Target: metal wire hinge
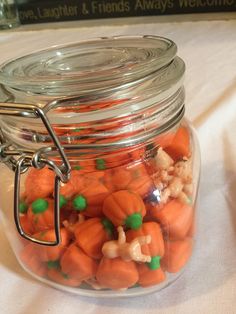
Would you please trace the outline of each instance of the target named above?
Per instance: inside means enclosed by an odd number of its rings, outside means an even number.
[[[67,182],[69,179],[71,167],[63,149],[46,115],[42,109],[32,105],[9,103],[0,103],[0,115],[5,115],[35,118],[41,118],[42,121],[52,139],[55,146],[42,148],[37,151],[17,149],[12,143],[7,143],[0,128],[0,161],[6,164],[9,168],[15,172],[14,187],[14,218],[17,229],[20,235],[26,239],[38,244],[50,246],[55,246],[59,244],[61,240],[60,233],[60,209],[59,202],[60,182]],[[26,172],[31,166],[37,169],[41,169],[46,166],[55,172],[54,191],[54,217],[55,237],[55,241],[49,242],[37,239],[25,233],[21,225],[20,218],[20,212],[19,208],[20,200],[20,184],[21,174]],[[61,165],[57,165],[54,161],[49,159],[46,154],[53,151],[57,151],[60,155],[61,159]]]

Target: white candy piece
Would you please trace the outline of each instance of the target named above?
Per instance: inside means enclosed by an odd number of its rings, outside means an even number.
[[[159,148],[157,154],[154,159],[155,159],[155,164],[158,169],[163,170],[169,170],[169,169],[174,163],[173,159],[161,148]]]
[[[182,179],[182,182],[188,184],[192,182],[192,168],[191,161],[189,160],[183,160],[185,161],[180,161],[175,164],[174,167],[174,172],[173,170],[174,175]]]
[[[109,258],[113,258],[120,257],[124,260],[126,261],[147,262],[151,262],[151,256],[145,255],[142,253],[141,248],[142,245],[149,244],[151,241],[151,235],[137,237],[129,243],[126,242],[126,236],[124,231],[122,227],[120,225],[117,229],[118,233],[118,240],[109,241],[105,243],[104,244],[102,248],[102,252],[105,257]]]
[[[169,198],[175,198],[179,200],[184,203],[189,204],[191,195],[193,191],[192,178],[192,163],[191,159],[184,158],[183,160],[179,161],[174,164],[173,159],[161,148],[159,148],[157,155],[155,158],[155,164],[158,170],[156,176],[153,176],[153,180],[157,189],[159,189],[161,194],[161,203],[164,204],[168,202]]]

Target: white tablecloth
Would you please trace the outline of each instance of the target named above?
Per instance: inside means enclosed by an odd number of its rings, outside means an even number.
[[[183,276],[172,285],[158,293],[138,298],[109,300],[80,297],[58,291],[37,282],[26,274],[17,263],[2,229],[0,229],[0,314],[41,314],[48,313],[52,314],[97,313],[106,314],[110,313],[129,314],[149,313],[162,314],[195,314],[209,314],[213,313],[226,314],[236,313],[236,20],[180,22],[165,22],[159,23],[152,18],[142,23],[139,18],[138,22],[122,25],[122,21],[114,26],[108,24],[92,26],[88,23],[65,28],[44,29],[32,30],[22,27],[13,31],[5,31],[0,33],[0,62],[49,45],[59,44],[99,36],[105,36],[123,34],[149,34],[162,35],[168,37],[176,42],[179,48],[179,54],[185,61],[187,66],[186,81],[185,85],[187,94],[186,107],[187,116],[195,125],[198,131],[202,153],[202,174],[198,207],[198,232],[196,250],[193,258]]]

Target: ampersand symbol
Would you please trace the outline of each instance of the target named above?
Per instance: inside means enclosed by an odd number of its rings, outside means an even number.
[[[86,6],[86,3],[83,3],[82,6],[82,14],[85,15],[89,14],[89,12]]]

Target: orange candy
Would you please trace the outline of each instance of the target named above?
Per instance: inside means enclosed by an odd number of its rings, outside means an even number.
[[[64,196],[67,199],[69,199],[79,191],[83,188],[84,184],[84,178],[80,171],[76,170],[72,170],[71,173],[70,180],[66,183],[61,183],[60,191],[60,195]]]
[[[108,190],[112,192],[115,191],[126,189],[127,186],[130,182],[132,178],[131,172],[124,167],[116,167],[116,168],[109,170],[106,171],[104,177],[104,184],[108,189]]]
[[[152,257],[154,256],[158,256],[162,257],[164,254],[164,242],[162,234],[161,229],[158,223],[154,222],[145,222],[147,223],[143,223],[141,227],[137,230],[128,230],[126,233],[127,242],[130,242],[137,237],[150,235],[151,237],[151,243],[149,244],[142,245],[141,249],[143,254],[148,255]]]
[[[91,185],[83,189],[80,193],[82,195],[86,198],[88,204],[88,208],[90,205],[91,207],[102,206],[102,204],[104,200],[109,193],[108,189],[101,183],[98,181],[96,182],[91,182]]]
[[[71,244],[67,249],[63,255],[60,262],[62,272],[68,275],[69,277],[74,278],[81,281],[84,280],[94,277],[97,269],[97,265],[95,261],[90,257],[85,254],[81,249],[74,244]]]
[[[160,223],[164,230],[166,235],[171,239],[183,239],[187,234],[189,230],[192,223],[193,217],[193,209],[192,207],[177,200],[173,199],[165,205],[162,209],[158,210],[153,214],[153,218],[157,219]]]
[[[131,190],[137,193],[143,198],[145,198],[150,192],[154,190],[154,186],[152,181],[148,175],[146,176],[135,179],[133,179],[129,185],[128,184],[127,189]]]
[[[70,277],[70,276],[65,274],[58,269],[56,269],[52,268],[47,271],[47,276],[53,281],[59,284],[74,287],[78,287],[81,283],[81,281],[75,278]]]
[[[39,198],[34,201],[29,208],[27,214],[28,219],[34,231],[37,232],[43,231],[48,229],[52,229],[54,226],[54,200],[50,199],[45,199]]]
[[[103,155],[87,155],[85,160],[72,160],[73,168],[69,182],[61,185],[60,192],[61,220],[64,226],[60,229],[62,242],[56,247],[42,246],[30,243],[23,248],[20,256],[21,260],[31,271],[40,276],[46,277],[59,284],[74,287],[80,286],[83,281],[95,280],[102,287],[116,290],[129,288],[138,283],[142,288],[162,283],[166,278],[165,272],[175,273],[183,268],[191,256],[193,241],[190,237],[194,234],[194,213],[192,207],[173,198],[166,204],[152,205],[151,193],[156,190],[153,179],[160,176],[160,167],[155,168],[150,161],[159,147],[164,148],[174,161],[180,160],[184,157],[190,157],[191,153],[190,147],[191,141],[187,127],[181,126],[176,132],[172,131],[154,138],[151,145],[142,146],[117,150],[117,153],[107,153]],[[54,172],[45,168],[40,170],[31,169],[25,181],[25,188],[20,219],[24,231],[38,239],[51,242],[55,240],[54,219],[54,200],[52,199],[54,190]],[[151,243],[141,245],[142,254],[150,256],[151,260],[148,264],[131,261],[125,261],[121,257],[109,258],[103,256],[102,249],[104,243],[113,239],[113,223],[115,227],[124,226],[127,244],[139,237],[150,235]],[[87,136],[90,132],[111,130],[119,125],[119,120],[111,125],[94,125],[94,130],[85,126],[80,130],[67,131],[67,126],[63,129],[58,128],[58,133],[63,135],[72,133],[79,138],[74,140],[81,143],[110,143],[111,138],[96,140]],[[93,106],[86,106],[81,111],[88,111],[93,110]],[[113,140],[122,140],[123,134],[115,136]],[[136,130],[129,135],[135,135]],[[149,203],[144,204],[148,198]]]
[[[33,243],[29,243],[23,248],[20,254],[20,259],[24,264],[27,267],[34,273],[39,276],[43,277],[46,275],[47,269],[46,265],[42,262],[38,256],[37,251],[38,247],[34,244]]]
[[[104,257],[101,261],[99,265],[97,270],[96,277],[98,281],[101,285],[115,290],[127,288],[135,285],[139,278],[137,269],[135,263],[132,261],[128,262],[123,260],[120,258],[109,259]]]
[[[45,168],[41,169],[37,169],[31,168],[26,178],[25,183],[25,189],[26,201],[27,203],[31,203],[33,201],[38,198],[44,198],[48,197],[53,194],[54,186],[54,179],[55,175],[54,172],[45,167]]]
[[[59,259],[65,250],[66,247],[69,243],[70,238],[69,233],[65,228],[60,229],[61,238],[61,242],[59,245],[55,246],[40,246],[35,244],[35,248],[37,251],[37,255],[39,256],[40,260],[45,262],[50,261],[55,261]],[[34,235],[35,238],[41,240],[51,242],[55,241],[55,230],[48,230],[44,231]]]
[[[128,168],[128,169],[131,173],[132,179],[126,188],[133,191],[137,193],[143,198],[147,196],[150,192],[154,190],[154,185],[152,180],[148,174],[145,165],[142,163],[137,163]]]
[[[32,224],[29,221],[27,214],[23,215],[22,216],[21,214],[20,219],[21,226],[23,230],[26,234],[32,235],[34,231],[33,228]]]
[[[138,284],[142,287],[148,287],[154,285],[160,284],[161,282],[165,281],[166,277],[164,271],[160,268],[153,270],[152,270],[145,264],[138,264],[137,267],[139,275],[139,277]]]
[[[175,135],[176,133],[172,131],[168,132],[170,133],[161,134],[156,137],[154,141],[157,146],[160,147],[164,148],[171,145],[172,144],[175,137]]]
[[[190,136],[189,132],[187,128],[182,126],[177,131],[171,144],[165,148],[165,151],[175,160],[179,160],[183,158],[184,157],[190,157],[191,153],[190,142]]]
[[[179,272],[185,265],[189,259],[192,253],[193,241],[191,238],[187,238],[183,240],[171,241],[166,241],[165,244],[165,254],[161,261],[161,264],[163,268],[164,269],[168,272],[173,273]]]
[[[87,255],[95,259],[100,259],[102,256],[102,247],[104,243],[112,238],[113,227],[111,223],[106,219],[95,218],[91,218],[79,224],[78,224],[75,230],[75,236],[77,244],[80,246]]]
[[[132,178],[132,180],[139,179],[137,178],[143,177],[148,175],[148,173],[145,165],[143,165],[145,164],[140,162],[138,163],[134,163],[127,167],[127,170],[130,171]]]
[[[139,195],[133,192],[126,190],[122,190],[115,192],[111,193],[105,200],[103,204],[103,212],[106,217],[108,217],[115,226],[119,226],[124,225],[129,228],[133,229],[137,229],[141,226],[143,217],[146,213],[146,209],[142,199]]]
[[[102,205],[105,198],[109,195],[109,191],[108,190],[103,183],[101,183],[102,179],[98,175],[96,176],[94,172],[94,176],[93,178],[90,176],[86,177],[86,184],[79,194],[76,195],[73,200],[73,208],[79,212],[81,212],[85,215],[91,217],[95,217],[102,216]]]

